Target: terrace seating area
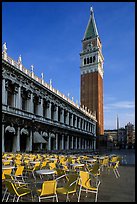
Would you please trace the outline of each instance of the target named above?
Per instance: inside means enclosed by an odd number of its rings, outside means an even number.
[[[110,172],[114,172],[115,179],[119,179],[120,175],[119,169],[120,161],[120,157],[116,155],[111,155],[87,154],[69,154],[71,155],[40,153],[6,153],[6,152],[2,154],[2,201],[5,202],[19,202],[17,201],[24,202],[46,202],[50,202],[52,201],[57,202],[61,200],[63,202],[71,201],[75,199],[75,202],[82,202],[81,199],[82,199],[81,194],[89,198],[91,193],[94,201],[97,202],[99,197],[100,187],[102,184],[102,175],[104,174],[109,176]]]

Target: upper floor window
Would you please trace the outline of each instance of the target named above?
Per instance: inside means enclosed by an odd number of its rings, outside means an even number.
[[[87,58],[87,64],[89,64],[89,58]]]
[[[84,66],[86,63],[86,58],[84,58]]]
[[[93,63],[94,63],[96,59],[94,55],[93,58]]]

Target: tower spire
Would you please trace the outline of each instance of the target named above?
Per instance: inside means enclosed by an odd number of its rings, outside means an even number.
[[[96,25],[95,19],[94,16],[93,8],[91,5],[90,10],[90,16],[86,30],[84,36],[83,40],[91,39],[97,37],[98,35],[98,31]]]

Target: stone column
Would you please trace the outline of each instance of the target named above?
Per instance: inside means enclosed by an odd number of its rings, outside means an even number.
[[[47,106],[47,117],[46,115],[47,119],[51,120],[51,103],[52,102],[48,101]]]
[[[91,123],[89,123],[89,132],[91,132]]]
[[[5,148],[4,139],[4,124],[2,124],[2,152],[5,152]]]
[[[29,147],[29,151],[32,151],[32,140],[33,134],[32,130],[30,130],[30,134]]]
[[[74,149],[74,140],[73,142],[74,139],[72,135],[71,139],[72,137],[71,144],[71,148]]]
[[[82,149],[84,149],[84,139],[82,139]]]
[[[66,124],[69,125],[69,112],[67,110],[66,115]]]
[[[7,90],[6,92],[5,83],[5,79],[3,77],[2,82],[2,104],[6,104],[6,97],[5,97]]]
[[[51,137],[49,132],[49,136],[48,145],[48,150],[51,150]]]
[[[13,137],[13,141],[12,152],[16,152],[17,142],[17,136],[15,134]]]
[[[21,109],[21,88],[19,84],[18,89],[18,90],[16,94],[16,108]]]
[[[74,127],[73,126],[73,113],[71,116],[71,122],[70,126]]]
[[[58,121],[58,106],[56,104],[55,106],[54,109],[55,107],[54,112],[54,121]]]
[[[65,109],[61,108],[60,115],[60,122],[63,123],[64,123],[64,110]]]
[[[89,149],[91,149],[91,140],[89,140]]]
[[[62,135],[62,150],[64,150],[64,135]]]
[[[43,98],[39,98],[38,111],[38,116],[39,114],[42,118],[43,114]]]
[[[20,127],[18,127],[17,132],[17,138],[16,147],[16,151],[20,151]]]
[[[30,93],[29,107],[29,112],[34,113],[34,104],[33,97],[33,93]]]
[[[96,150],[96,140],[94,140],[94,150]]]
[[[58,150],[58,133],[56,133],[56,150]]]
[[[69,135],[67,135],[67,150],[69,150]]]
[[[78,127],[80,129],[81,118],[79,118]]]
[[[76,136],[75,141],[75,149],[79,148],[77,147],[78,145],[77,146],[78,140]]]
[[[79,138],[79,149],[81,149],[81,138]]]
[[[84,120],[82,118],[82,130],[84,130]]]
[[[87,142],[85,138],[85,144],[84,149],[88,148],[87,147]]]
[[[87,142],[87,149],[89,149],[89,139]]]
[[[17,93],[14,89],[13,94],[13,99],[12,103],[14,108],[16,108],[16,93]]]
[[[27,134],[26,143],[26,150],[27,152],[30,151],[30,138]]]
[[[77,116],[75,116],[75,128],[77,128]]]

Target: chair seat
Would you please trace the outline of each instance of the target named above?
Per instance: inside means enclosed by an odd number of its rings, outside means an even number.
[[[23,196],[24,195],[29,194],[27,193],[32,193],[30,192],[32,191],[26,188],[18,188],[17,190],[18,194]]]
[[[56,192],[60,194],[66,194],[75,193],[75,190],[71,190],[69,189],[68,191],[68,188],[62,187],[58,188],[57,188]]]
[[[95,191],[97,191],[97,188],[95,187],[90,187],[84,186],[86,187],[82,186],[84,188],[88,190]]]

